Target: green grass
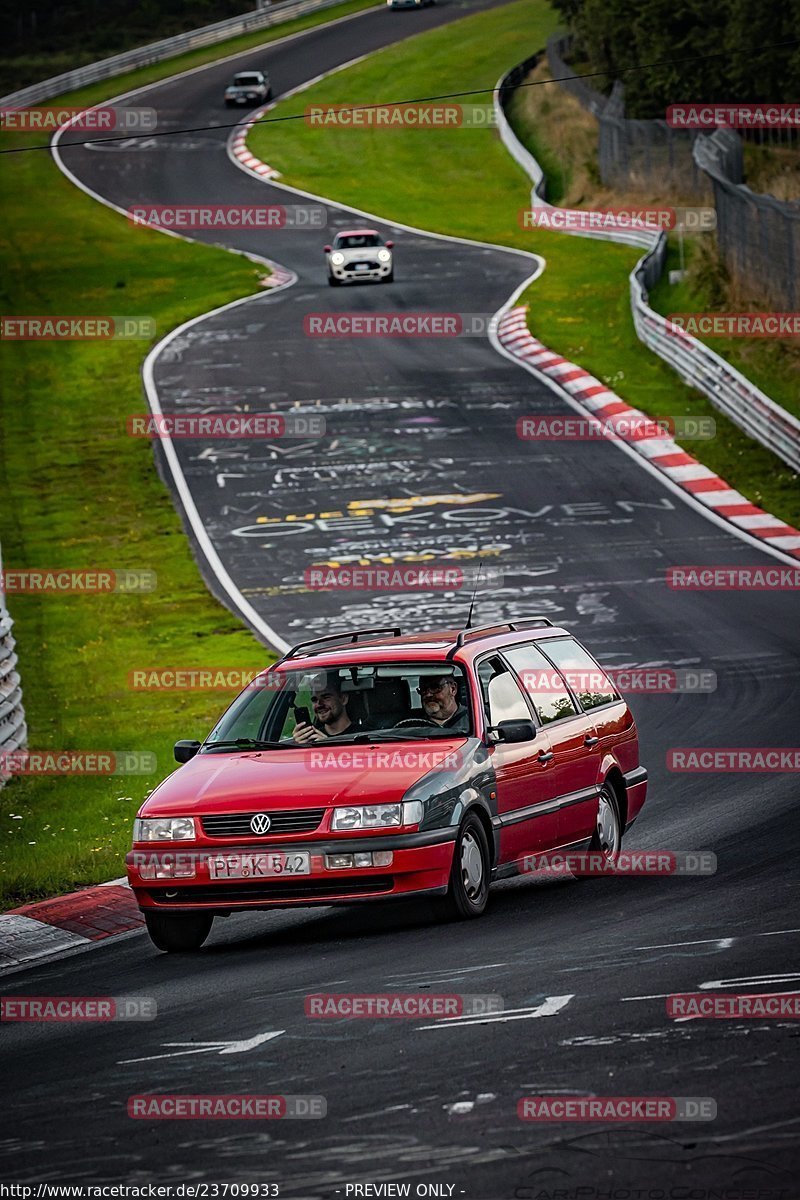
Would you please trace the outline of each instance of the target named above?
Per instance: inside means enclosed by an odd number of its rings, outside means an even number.
[[[688,442],[685,447],[753,501],[793,524],[800,522],[800,497],[793,474],[714,409],[702,395],[682,384],[675,373],[636,339],[629,306],[628,275],[638,256],[634,249],[538,230],[521,230],[517,213],[529,205],[529,182],[493,131],[466,128],[429,130],[314,128],[297,121],[254,128],[248,141],[254,153],[281,171],[284,181],[382,216],[437,231],[535,251],[546,257],[547,270],[526,293],[531,330],[548,346],[590,370],[632,404],[655,417],[688,415],[715,417],[718,435],[712,442]],[[540,47],[559,22],[544,0],[520,0],[503,8],[480,14],[371,55],[368,60],[321,82],[279,107],[279,115],[301,114],[311,104],[353,104],[431,95],[431,79],[437,94],[491,87],[503,72]]]
[[[127,674],[135,666],[192,666],[259,667],[271,657],[228,611],[212,598],[202,581],[171,497],[157,475],[150,443],[125,435],[125,416],[146,410],[138,372],[148,344],[141,342],[0,343],[3,378],[3,418],[0,445],[0,535],[5,567],[154,568],[159,586],[151,595],[10,596],[32,747],[148,751],[157,755],[157,770],[147,777],[15,777],[0,793],[0,908],[121,875],[133,817],[145,794],[174,767],[172,745],[177,738],[205,734],[231,695],[217,692],[136,693],[128,689]],[[68,183],[45,150],[3,157],[0,185],[4,214],[0,237],[3,271],[0,299],[5,314],[81,314],[146,315],[155,318],[158,339],[187,318],[258,290],[260,270],[242,257],[136,228]],[[327,12],[103,83],[62,98],[59,103],[87,103],[237,50],[331,18]],[[2,148],[45,140],[27,133],[3,136]],[[369,6],[357,1],[337,8],[335,15]]]

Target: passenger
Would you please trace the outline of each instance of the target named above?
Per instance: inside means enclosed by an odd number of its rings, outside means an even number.
[[[425,714],[428,719],[439,726],[452,729],[458,733],[467,733],[469,728],[468,712],[466,707],[457,702],[458,686],[453,676],[426,675],[420,678],[419,689]]]
[[[341,681],[337,673],[319,675],[312,684],[312,703],[314,710],[314,724],[303,723],[296,726],[291,737],[295,742],[302,745],[323,741],[328,737],[357,732],[359,725],[358,720],[351,720],[347,710],[349,696],[342,691]]]

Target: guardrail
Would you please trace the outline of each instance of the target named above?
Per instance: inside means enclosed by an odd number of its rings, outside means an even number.
[[[269,27],[308,13],[341,5],[344,0],[284,0],[266,8],[253,11],[184,33],[95,62],[24,88],[0,99],[0,105],[9,107],[34,104],[95,82],[113,77],[133,69],[162,61],[186,52],[226,40],[237,35]]]
[[[17,669],[17,657],[12,633],[13,621],[6,608],[2,587],[2,561],[0,557],[0,789],[11,775],[3,769],[2,756],[4,752],[17,750],[26,744],[27,734],[22,698],[21,680]]]
[[[675,370],[684,382],[702,392],[714,406],[746,433],[778,456],[795,472],[800,473],[800,421],[761,391],[748,379],[702,342],[682,332],[676,334],[669,321],[648,305],[648,292],[662,276],[667,251],[667,238],[664,231],[564,229],[568,234],[641,246],[646,249],[629,276],[631,305],[634,324],[638,338]],[[505,147],[532,180],[531,201],[533,207],[555,208],[545,200],[545,178],[541,166],[515,135],[506,116],[505,107],[514,89],[542,58],[542,52],[530,57],[503,76],[495,87],[494,102],[498,130]]]

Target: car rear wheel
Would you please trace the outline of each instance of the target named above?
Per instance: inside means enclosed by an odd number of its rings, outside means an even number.
[[[448,889],[441,906],[444,916],[451,919],[469,919],[482,915],[488,903],[490,860],[488,841],[481,821],[475,815],[466,818],[461,827],[455,843],[454,854]]]
[[[147,929],[152,942],[160,950],[166,952],[191,952],[199,949],[207,939],[213,925],[213,916],[205,913],[167,913],[146,911],[144,915]]]
[[[622,826],[620,802],[615,790],[608,782],[601,786],[595,830],[590,847],[591,852],[600,853],[611,862],[615,862],[621,849],[622,835]]]

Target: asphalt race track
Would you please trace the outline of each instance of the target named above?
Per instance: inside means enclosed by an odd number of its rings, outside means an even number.
[[[698,1198],[760,1189],[761,1200],[798,1195],[797,1026],[783,1020],[668,1020],[663,997],[696,990],[792,991],[797,989],[797,782],[790,774],[675,774],[665,768],[668,748],[686,746],[793,746],[798,728],[797,600],[791,592],[675,592],[664,584],[667,567],[685,564],[770,564],[777,560],[712,523],[611,443],[525,444],[514,436],[518,416],[565,411],[560,399],[481,339],[313,340],[303,334],[303,315],[323,311],[495,312],[533,269],[531,258],[381,226],[396,243],[396,283],[386,287],[327,288],[321,249],[334,231],[364,219],[329,207],[328,231],[212,234],[208,239],[268,257],[297,273],[297,284],[202,320],[157,359],[155,378],[163,410],[268,408],[325,415],[328,436],[320,443],[175,443],[185,478],[217,555],[256,613],[286,642],[348,626],[399,621],[410,628],[455,622],[467,611],[465,598],[307,592],[305,567],[331,555],[479,552],[505,570],[504,585],[478,603],[481,621],[539,611],[573,629],[608,667],[666,664],[716,671],[715,693],[632,697],[651,790],[628,846],[715,852],[719,868],[713,877],[501,883],[482,921],[442,928],[424,906],[254,914],[217,922],[207,947],[195,957],[158,955],[143,934],[6,978],[7,995],[149,995],[159,1003],[156,1022],[104,1025],[8,1025],[0,1045],[4,1077],[19,1082],[0,1143],[0,1176],[61,1182],[275,1181],[285,1197],[345,1197],[347,1184],[445,1184],[441,1195],[552,1200],[556,1196]],[[226,154],[227,129],[131,148],[61,148],[65,165],[88,187],[125,209],[135,202],[284,203],[293,197],[238,170]],[[239,58],[236,67],[268,66],[277,95],[347,60],[486,6],[467,2],[407,14],[378,11]],[[712,1096],[716,1120],[664,1125],[548,1125],[521,1122],[515,1108],[523,1094]],[[488,1021],[312,1021],[303,1014],[306,993],[417,991],[501,994],[506,1013]],[[241,1122],[132,1121],[125,1110],[129,1095],[166,1092],[324,1095],[328,1116],[321,1121]],[[128,102],[156,107],[161,129],[230,121],[219,97],[233,67],[224,63],[151,88]],[[533,51],[520,36],[519,59]]]

